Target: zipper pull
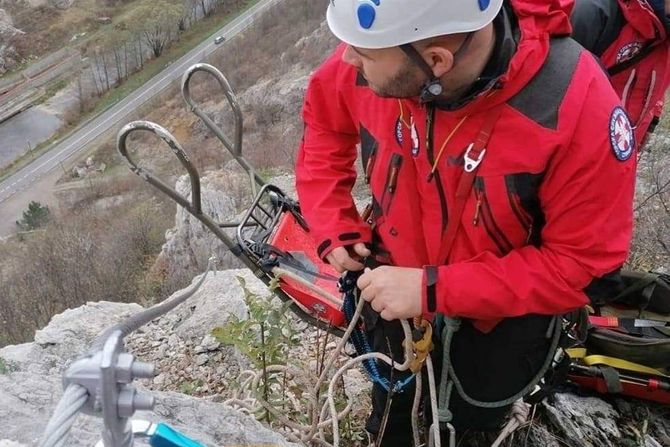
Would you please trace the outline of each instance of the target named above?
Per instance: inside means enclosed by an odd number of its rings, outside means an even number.
[[[477,226],[479,221],[480,214],[482,202],[482,197],[479,193],[477,196],[477,200],[475,212],[473,219],[473,226]]]
[[[529,244],[532,234],[533,227],[533,223],[531,222],[529,225],[528,229],[528,233],[525,244]]]
[[[388,188],[387,188],[389,193],[394,193],[396,187],[398,171],[398,167],[394,165],[392,168],[388,184]]]
[[[366,183],[370,183],[371,174],[372,174],[373,161],[375,154],[373,154],[375,153],[371,154],[367,161],[365,171],[365,175]]]

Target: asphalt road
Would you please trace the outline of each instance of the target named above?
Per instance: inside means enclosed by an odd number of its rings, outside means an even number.
[[[163,90],[174,80],[181,77],[185,70],[192,65],[201,61],[236,34],[248,27],[253,21],[269,7],[282,0],[261,0],[261,1],[218,31],[216,35],[222,35],[226,36],[226,41],[218,45],[214,44],[213,39],[209,38],[179,59],[171,64],[144,85],[97,117],[82,125],[77,130],[61,141],[54,143],[52,148],[46,153],[10,176],[0,183],[0,216],[5,215],[2,204],[12,197],[14,202],[34,183],[51,172],[70,157],[80,151],[90,142],[112,127],[121,124],[125,124],[128,114]],[[27,208],[28,200],[24,206]]]

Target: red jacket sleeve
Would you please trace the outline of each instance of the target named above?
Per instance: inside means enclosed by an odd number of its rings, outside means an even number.
[[[302,212],[309,226],[311,234],[317,245],[317,253],[322,259],[335,247],[371,241],[371,232],[369,226],[364,223],[357,211],[351,194],[356,178],[356,172],[354,166],[357,156],[358,131],[338,86],[346,75],[355,75],[354,70],[342,74],[339,50],[316,72],[309,84],[303,109],[304,135],[298,154],[296,165],[296,186]],[[350,85],[355,84],[352,76]]]
[[[541,247],[525,246],[500,257],[487,251],[468,261],[438,267],[435,278],[432,268],[424,274],[424,311],[426,311],[426,287],[434,287],[437,311],[446,315],[488,320],[531,314],[560,314],[584,305],[589,301],[583,290],[593,280],[619,268],[627,257],[632,229],[632,206],[634,190],[636,156],[635,151],[624,153],[614,151],[620,134],[611,129],[613,112],[619,109],[613,94],[604,82],[591,82],[569,144],[559,149],[548,165],[539,193],[546,224],[543,229]]]

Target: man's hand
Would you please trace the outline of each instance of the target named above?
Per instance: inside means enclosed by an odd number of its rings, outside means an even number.
[[[363,269],[364,265],[357,260],[371,255],[370,249],[366,248],[365,243],[357,243],[352,246],[346,247],[338,247],[334,249],[326,256],[326,260],[340,273],[347,271],[358,271]]]
[[[372,270],[368,269],[362,274],[356,283],[361,291],[361,298],[369,302],[372,308],[380,314],[382,318],[389,321],[397,319],[407,319],[420,315],[422,311],[422,305],[421,301],[422,295],[421,290],[423,273],[422,269],[385,266]]]

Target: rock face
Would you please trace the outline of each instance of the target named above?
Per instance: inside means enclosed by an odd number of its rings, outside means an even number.
[[[126,348],[141,360],[154,363],[159,373],[154,379],[137,384],[138,388],[154,395],[158,401],[154,411],[137,413],[136,418],[164,422],[208,445],[262,445],[291,446],[282,436],[265,428],[252,418],[221,403],[232,394],[229,386],[251,362],[232,348],[223,346],[209,334],[212,328],[223,325],[233,314],[240,320],[248,317],[243,290],[237,278],[244,278],[247,292],[270,299],[268,289],[247,270],[229,270],[210,275],[199,291],[168,314],[155,320],[126,339]],[[40,436],[62,392],[61,374],[71,361],[81,355],[101,331],[141,309],[139,305],[101,302],[88,304],[55,316],[47,327],[37,332],[34,342],[3,348],[0,354],[0,447],[36,446]],[[639,401],[616,398],[604,400],[596,396],[579,395],[566,388],[538,406],[533,423],[520,431],[515,439],[503,445],[514,446],[523,438],[525,447],[630,447],[635,446],[654,447],[670,445],[670,420],[667,408]],[[92,446],[100,436],[100,419],[80,415],[67,446]],[[362,421],[365,416],[365,405],[369,382],[359,370],[352,370],[345,378],[347,393],[354,398],[357,418]],[[295,364],[312,358],[314,346],[318,346],[318,335],[313,328],[303,330],[301,347],[289,354]],[[486,443],[467,440],[461,445],[476,447],[490,445],[491,440]],[[198,398],[189,395],[207,396]]]
[[[210,256],[216,255],[222,268],[238,267],[242,265],[228,250],[226,246],[203,224],[182,207],[178,207],[175,219],[175,227],[166,233],[166,242],[163,247],[158,262],[167,262],[171,271],[203,271]],[[202,211],[216,222],[234,221],[237,213],[234,200],[225,193],[231,179],[226,172],[218,172],[209,174],[201,178],[201,191]],[[188,176],[183,176],[177,181],[176,191],[190,199],[191,187]],[[234,232],[228,231],[229,236],[234,238]]]
[[[37,445],[42,432],[62,392],[61,374],[68,364],[83,353],[100,331],[142,309],[139,305],[99,302],[86,305],[55,316],[46,328],[36,333],[35,342],[16,346],[8,346],[0,351],[3,368],[0,377],[0,445],[8,447]],[[168,340],[161,344],[170,347],[170,352],[162,351],[162,357],[174,357],[183,346],[197,345],[204,349],[218,350],[218,346],[206,340],[201,344],[207,328],[224,322],[232,313],[243,319],[246,313],[242,292],[235,278],[236,274],[245,276],[249,290],[262,291],[263,285],[248,272],[230,271],[210,277],[197,294],[161,319],[133,336],[128,344],[142,346],[143,341],[154,340],[149,333],[174,339],[173,346]],[[291,446],[284,438],[264,427],[252,418],[213,400],[197,398],[173,392],[153,391],[157,404],[153,413],[138,412],[135,418],[164,422],[208,445],[230,445],[249,446],[258,445]],[[100,437],[100,419],[83,415],[78,418],[66,446],[92,446]],[[224,369],[228,370],[233,360],[228,360]],[[161,351],[154,348],[153,355]]]
[[[13,36],[24,33],[22,31],[14,27],[12,19],[4,9],[0,9],[0,75],[4,74],[5,72],[14,67],[18,61],[18,55],[13,47],[7,43]]]
[[[59,9],[64,10],[68,9],[74,4],[75,0],[48,0],[49,5],[53,6],[55,8]]]

